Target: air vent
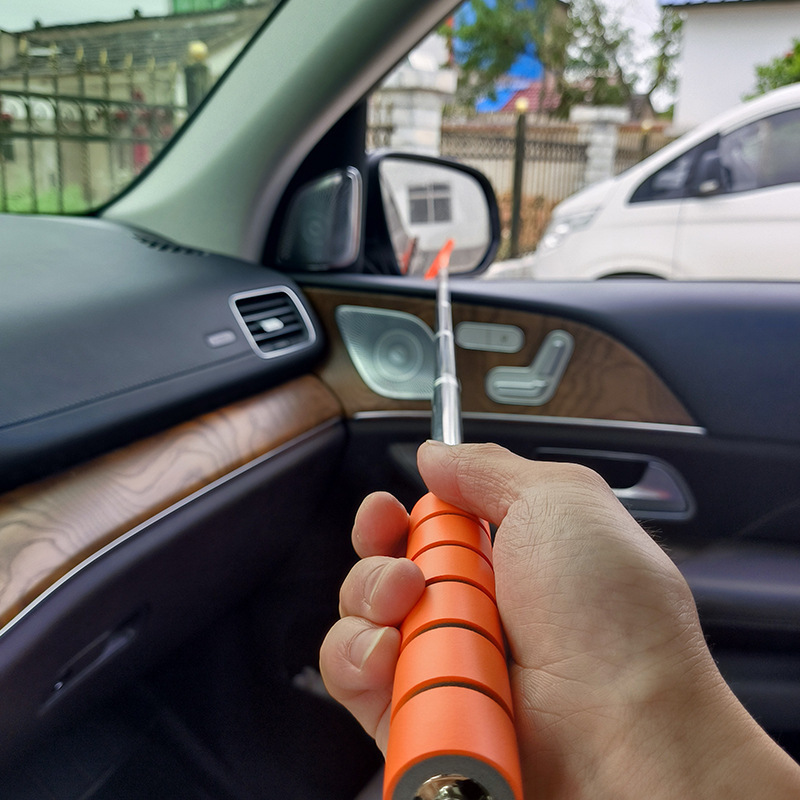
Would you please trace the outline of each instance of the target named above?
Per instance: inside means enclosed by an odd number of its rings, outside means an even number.
[[[310,318],[295,294],[287,288],[282,287],[278,289],[265,289],[236,295],[231,298],[231,304],[241,326],[258,355],[264,358],[271,358],[304,348],[312,344],[316,338]]]
[[[152,236],[148,236],[138,233],[132,234],[136,240],[148,247],[157,251],[175,254],[199,256],[204,256],[208,255],[205,251],[181,245],[171,241]]]

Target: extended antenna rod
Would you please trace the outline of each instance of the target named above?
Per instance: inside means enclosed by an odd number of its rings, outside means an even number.
[[[420,567],[427,582],[423,595],[401,626],[402,643],[394,681],[383,800],[522,800],[522,785],[503,635],[495,598],[491,539],[488,524],[429,493],[416,504],[411,514],[406,555]],[[462,439],[459,384],[457,378],[448,273],[446,264],[438,272],[437,303],[437,372],[432,399],[432,437],[447,444],[459,444]]]
[[[461,417],[460,386],[456,373],[455,356],[455,348],[449,285],[449,271],[447,265],[439,269],[437,286],[436,303],[437,376],[434,382],[432,405],[432,435],[433,439],[452,445],[461,443],[463,438]]]

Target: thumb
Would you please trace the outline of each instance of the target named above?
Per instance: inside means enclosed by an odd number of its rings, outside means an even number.
[[[496,444],[473,444],[447,445],[430,440],[421,446],[417,456],[419,471],[429,490],[443,500],[497,525],[501,523],[512,504],[529,488],[536,482],[541,466],[515,455]]]

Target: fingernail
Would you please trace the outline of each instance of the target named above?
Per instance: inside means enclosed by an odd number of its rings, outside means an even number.
[[[350,659],[353,664],[360,669],[365,666],[370,656],[377,647],[389,628],[383,627],[381,628],[364,630],[355,637],[351,644],[350,651]]]

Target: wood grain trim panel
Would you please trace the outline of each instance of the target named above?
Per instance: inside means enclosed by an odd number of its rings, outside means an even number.
[[[456,303],[453,307],[454,323],[469,321],[517,325],[525,332],[525,345],[518,354],[503,354],[457,349],[457,367],[462,385],[462,406],[464,411],[511,414],[680,425],[696,425],[683,405],[648,365],[632,351],[608,335],[582,323],[546,315]],[[430,409],[429,403],[391,400],[375,394],[363,383],[350,360],[335,323],[334,310],[340,304],[359,305],[405,311],[414,314],[433,328],[435,312],[433,300],[386,295],[338,293],[333,290],[308,287],[304,291],[329,333],[330,347],[327,359],[317,372],[339,398],[348,417],[363,411]],[[575,338],[575,350],[555,396],[546,404],[535,407],[496,404],[485,394],[484,381],[487,371],[496,366],[526,366],[531,363],[545,336],[554,329],[566,330]]]
[[[0,627],[4,626],[39,595],[78,564],[126,532],[225,475],[322,424],[341,416],[341,405],[318,378],[308,375],[265,393],[208,414],[94,460],[58,475],[0,496]]]

